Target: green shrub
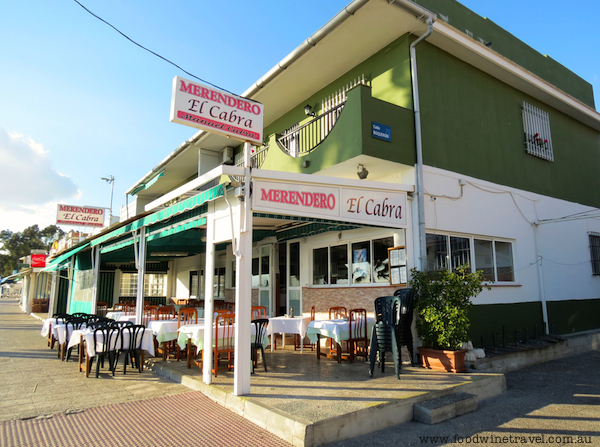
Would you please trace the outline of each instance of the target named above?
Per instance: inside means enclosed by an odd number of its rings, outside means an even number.
[[[414,268],[411,271],[411,278],[408,286],[415,290],[415,308],[417,315],[416,328],[425,348],[452,350],[460,349],[462,343],[467,342],[470,323],[467,313],[472,305],[471,299],[477,296],[483,289],[482,283],[484,279],[483,272],[467,273],[467,267],[459,267],[455,273],[447,270],[436,272],[422,272]]]

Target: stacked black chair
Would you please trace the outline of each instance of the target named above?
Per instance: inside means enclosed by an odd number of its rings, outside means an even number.
[[[406,346],[409,352],[410,356],[411,365],[414,366],[413,337],[411,328],[413,319],[414,303],[414,290],[410,288],[406,288],[397,290],[394,295],[400,299],[400,311],[401,317],[398,325],[396,328],[397,343],[399,347]]]
[[[134,324],[133,322],[129,321],[112,321],[112,323],[110,323],[111,327],[116,327],[120,329],[125,328],[123,327],[133,326]]]
[[[116,363],[122,354],[124,358],[123,365],[123,373],[126,374],[126,368],[130,359],[132,367],[136,367],[141,374],[143,367],[143,361],[142,342],[146,326],[140,325],[128,324],[120,327],[121,336],[121,341],[120,348],[117,355]]]
[[[400,380],[400,352],[398,347],[395,328],[400,322],[401,315],[400,310],[400,299],[395,296],[390,296],[386,297],[380,297],[375,300],[375,313],[377,321],[373,329],[370,346],[369,358],[370,362],[369,374],[372,378],[377,356],[379,358],[382,374],[385,368],[385,352],[392,352],[396,376]]]
[[[267,366],[263,344],[263,339],[266,335],[266,331],[269,320],[265,318],[251,320],[255,328],[255,335],[254,342],[251,343],[251,373],[254,373],[255,364],[257,360],[256,355],[258,350],[260,350],[262,358],[265,371],[267,371]]]

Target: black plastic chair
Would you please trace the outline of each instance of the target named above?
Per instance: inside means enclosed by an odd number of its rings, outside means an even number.
[[[266,334],[267,327],[268,323],[268,319],[261,318],[252,320],[252,324],[254,324],[255,330],[255,335],[254,342],[251,343],[251,361],[252,366],[251,369],[251,373],[254,373],[254,368],[257,361],[256,354],[260,348],[264,368],[267,372],[267,366],[264,349],[262,341]]]
[[[414,366],[413,336],[411,328],[413,319],[414,303],[414,290],[410,288],[398,289],[393,295],[400,298],[400,311],[401,317],[399,323],[396,328],[396,335],[398,347],[406,346],[410,355],[411,365]]]
[[[106,326],[104,327],[94,329],[93,336],[93,340],[95,351],[95,355],[89,358],[86,365],[86,377],[90,377],[89,376],[94,359],[96,360],[96,378],[100,377],[99,376],[100,365],[104,366],[104,360],[108,358],[109,368],[114,377],[115,373],[117,356],[117,352],[120,347],[120,337],[121,333],[119,328]]]
[[[65,324],[66,320],[70,315],[66,313],[56,313],[51,316],[55,319],[55,324]],[[48,346],[53,350],[54,346],[56,339],[53,335],[52,329],[52,325],[50,323],[49,327],[48,338]]]
[[[394,295],[387,297],[380,297],[375,300],[375,313],[377,321],[373,329],[371,340],[369,356],[370,363],[369,372],[370,377],[373,377],[373,373],[377,357],[379,358],[382,374],[385,370],[385,352],[392,352],[396,376],[400,380],[400,352],[397,343],[395,327],[399,322],[401,317],[400,310],[400,299]]]
[[[86,320],[82,318],[78,317],[72,317],[66,319],[66,337],[64,345],[62,348],[62,360],[69,361],[73,347],[67,349],[68,344],[72,334],[74,330],[78,330],[83,328],[86,324]]]
[[[134,326],[134,323],[130,321],[112,321],[110,324],[111,327],[116,327],[120,329],[130,326]]]
[[[130,359],[132,367],[137,367],[138,371],[141,373],[143,369],[143,357],[142,342],[146,326],[129,324],[130,325],[124,325],[120,328],[121,336],[121,346],[118,352],[116,362],[118,365],[118,360],[121,355],[124,355],[123,368],[123,373],[126,374],[126,368]]]
[[[113,319],[102,317],[98,317],[97,319],[91,320],[93,319],[88,319],[86,326],[89,328],[94,329],[102,327],[110,326],[116,321]]]

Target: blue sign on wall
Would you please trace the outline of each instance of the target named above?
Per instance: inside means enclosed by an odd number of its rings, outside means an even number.
[[[380,139],[386,141],[391,142],[391,127],[379,123],[373,122],[372,123],[372,137]]]

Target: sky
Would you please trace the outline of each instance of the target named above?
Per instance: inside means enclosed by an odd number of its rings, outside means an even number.
[[[182,69],[210,83],[237,94],[243,92],[343,8],[351,0],[256,0],[252,1],[180,0],[78,0],[81,4],[136,42],[178,65],[181,69],[144,50],[87,12],[75,0],[0,0],[0,230],[20,231],[36,223],[41,228],[55,223],[57,203],[80,206],[110,207],[112,185],[101,179],[114,175],[113,214],[117,215],[126,202],[125,192],[182,143],[196,133],[196,129],[169,122],[172,79],[177,75],[191,79]],[[542,54],[547,54],[593,85],[595,94],[600,96],[600,28],[597,24],[600,8],[599,0],[560,1],[556,0],[462,0],[463,4],[482,17],[487,17]],[[65,231],[77,228],[60,226]]]

